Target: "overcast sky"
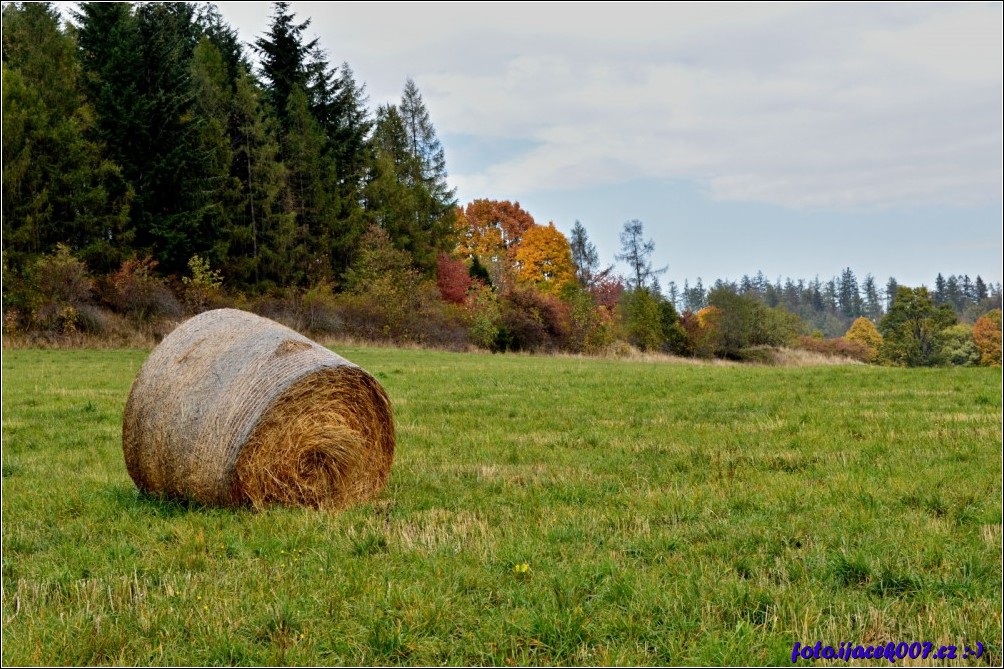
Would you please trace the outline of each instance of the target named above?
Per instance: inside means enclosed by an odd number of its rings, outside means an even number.
[[[398,100],[406,77],[415,78],[446,151],[447,167],[462,204],[478,197],[518,200],[535,218],[567,232],[577,218],[585,225],[606,263],[613,263],[623,222],[638,217],[656,244],[655,265],[669,265],[667,280],[733,278],[762,269],[769,277],[830,277],[849,265],[860,277],[869,272],[884,282],[891,274],[907,285],[932,284],[937,272],[980,274],[990,281],[1002,280],[1002,17],[1001,4],[640,4],[362,4],[294,2],[298,19],[312,19],[307,35],[319,37],[332,62],[347,61],[367,88],[372,104]],[[262,3],[220,2],[221,11],[248,42],[266,30],[271,7]]]

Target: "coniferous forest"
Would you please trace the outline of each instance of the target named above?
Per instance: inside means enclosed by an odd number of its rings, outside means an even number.
[[[406,78],[398,103],[373,107],[349,63],[333,61],[326,46],[308,38],[310,22],[282,2],[273,4],[268,29],[247,45],[212,4],[132,3],[81,3],[67,22],[50,3],[7,3],[3,9],[3,317],[4,338],[51,344],[86,336],[127,343],[137,336],[158,338],[186,315],[226,305],[251,310],[310,333],[447,347],[596,353],[637,349],[687,356],[766,361],[772,349],[787,347],[893,365],[1001,365],[1001,285],[966,275],[938,275],[933,287],[910,287],[846,269],[835,278],[789,279],[744,276],[738,281],[659,283],[665,268],[652,267],[653,244],[637,219],[624,223],[618,260],[628,268],[623,277],[602,264],[584,226],[576,220],[568,238],[551,223],[543,225],[517,203],[490,197],[460,204],[449,184],[444,151],[418,85]]]

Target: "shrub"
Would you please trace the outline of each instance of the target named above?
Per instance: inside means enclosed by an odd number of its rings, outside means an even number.
[[[465,311],[462,306],[444,303],[440,298],[438,288],[430,282],[426,282],[417,287],[418,295],[417,308],[407,328],[409,340],[420,344],[458,350],[466,349],[470,343]]]
[[[563,292],[563,298],[568,307],[568,330],[567,347],[574,352],[597,353],[607,348],[615,340],[614,331],[615,324],[611,311],[607,308],[596,304],[591,292],[583,289],[576,284],[569,284]]]
[[[706,358],[712,358],[719,348],[721,336],[721,310],[714,306],[710,306],[702,309],[696,313],[686,312],[681,321],[681,325],[686,335],[686,352],[697,357]]]
[[[372,283],[367,291],[360,293],[345,293],[338,297],[338,312],[346,332],[360,338],[378,340],[404,339],[409,314],[412,310],[407,300],[402,300],[399,288],[393,282],[386,279],[381,279]]]
[[[469,294],[465,304],[470,325],[468,331],[470,339],[476,346],[495,351],[497,346],[501,327],[501,308],[496,293],[486,285],[476,284],[475,289]]]
[[[212,301],[220,298],[222,283],[222,277],[219,271],[212,269],[208,260],[195,254],[187,263],[192,276],[183,277],[184,291],[186,305],[193,313],[200,313],[210,307]]]
[[[778,349],[772,347],[759,346],[742,349],[737,356],[737,360],[744,362],[765,365],[773,365],[777,364],[778,358]]]
[[[563,348],[567,340],[569,332],[567,306],[551,295],[546,294],[528,286],[518,286],[510,289],[503,297],[501,303],[501,321],[496,346],[497,350],[522,350],[531,351]]]
[[[145,322],[164,317],[177,318],[181,313],[181,305],[162,279],[154,275],[153,271],[158,262],[148,257],[142,259],[134,258],[123,261],[119,269],[106,279],[105,301],[116,311],[138,322]]]
[[[462,310],[450,309],[442,300],[437,285],[425,280],[412,263],[408,253],[394,247],[387,233],[377,226],[372,226],[363,237],[360,253],[351,267],[344,275],[345,292],[334,299],[336,308],[333,319],[346,333],[363,338],[413,342],[456,348],[466,346],[468,341]]]
[[[235,302],[235,306],[283,324],[298,331],[305,329],[301,304],[299,299],[292,289],[286,290],[274,290],[268,293],[250,297],[239,296]]]
[[[624,292],[624,285],[620,277],[611,276],[607,275],[600,278],[589,288],[597,305],[612,310],[616,308],[620,301]]]
[[[804,329],[804,325],[797,316],[777,307],[771,309],[749,295],[740,295],[727,288],[716,288],[709,292],[708,299],[709,304],[720,309],[720,338],[716,353],[721,356],[736,358],[742,349],[760,346],[782,346],[792,343]]]
[[[681,324],[681,319],[672,303],[661,296],[659,305],[661,329],[663,336],[663,350],[677,355],[684,355],[688,352],[687,335]]]
[[[37,257],[28,267],[23,277],[14,280],[9,302],[21,316],[20,326],[25,329],[43,331],[56,334],[71,334],[86,329],[91,321],[81,320],[80,314],[92,301],[94,283],[84,263],[73,255],[69,247],[58,243],[55,252]]]
[[[415,316],[421,310],[424,297],[422,277],[412,264],[408,253],[394,247],[386,231],[376,226],[372,226],[363,237],[360,251],[354,263],[344,275],[346,292],[339,299],[340,314],[348,332],[365,338],[399,340],[410,339]]]
[[[618,307],[618,315],[623,328],[625,338],[631,345],[643,351],[656,351],[661,350],[666,340],[663,330],[663,317],[658,296],[649,289],[644,287],[624,292]]]
[[[846,340],[864,345],[868,350],[870,354],[867,362],[873,362],[877,357],[879,349],[882,343],[882,338],[872,321],[864,317],[859,317],[852,324],[844,336]]]
[[[966,324],[956,324],[945,329],[942,333],[942,358],[946,364],[954,366],[975,366],[979,364],[981,359],[981,354],[972,334],[973,327]]]
[[[301,324],[299,328],[311,333],[330,334],[339,331],[343,326],[342,320],[338,313],[338,303],[331,283],[322,279],[319,283],[304,292],[300,301],[299,308]]]
[[[804,350],[835,357],[843,357],[867,363],[873,356],[872,351],[867,345],[841,337],[828,339],[811,336],[802,336],[798,338],[797,347]]]

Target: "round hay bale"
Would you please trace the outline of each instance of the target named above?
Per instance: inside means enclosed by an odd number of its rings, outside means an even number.
[[[264,507],[273,503],[335,509],[374,496],[384,487],[393,460],[395,436],[390,402],[380,384],[363,369],[290,329],[264,318],[232,308],[205,312],[181,324],[154,349],[135,379],[126,404],[123,427],[123,450],[128,471],[138,487],[145,492],[212,505]]]

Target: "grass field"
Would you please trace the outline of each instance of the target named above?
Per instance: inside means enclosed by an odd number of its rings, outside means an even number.
[[[278,509],[257,513],[181,506],[139,496],[126,472],[121,451],[121,419],[128,388],[147,353],[142,351],[3,351],[3,664],[537,664],[791,664],[792,644],[913,642],[986,646],[982,658],[953,662],[965,666],[1002,663],[1002,494],[1001,371],[984,369],[899,370],[861,366],[788,368],[719,366],[351,348],[339,352],[376,374],[395,404],[399,449],[388,487],[378,500],[340,514]]]

